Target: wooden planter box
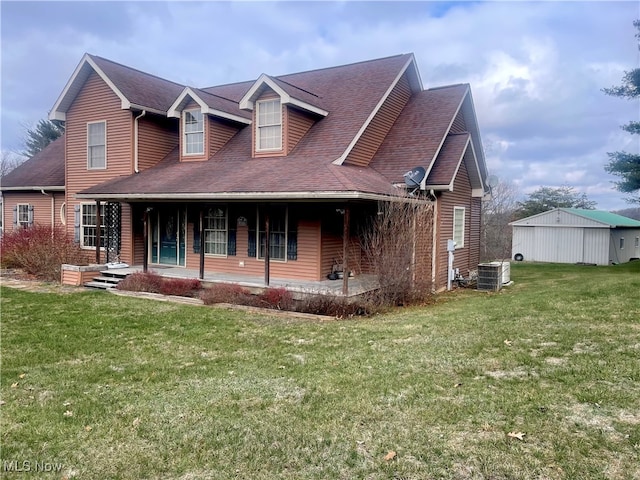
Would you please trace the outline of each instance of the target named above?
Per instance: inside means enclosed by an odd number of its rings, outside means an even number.
[[[93,279],[100,271],[104,270],[108,267],[104,264],[82,265],[78,265],[62,264],[61,269],[61,282],[63,285],[80,286]]]

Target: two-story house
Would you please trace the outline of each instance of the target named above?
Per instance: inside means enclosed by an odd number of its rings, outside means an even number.
[[[378,213],[380,203],[408,193],[404,174],[418,166],[423,169],[411,197],[434,205],[433,224],[421,226],[420,241],[426,244],[416,260],[421,275],[430,278],[436,290],[447,285],[447,240],[455,240],[455,267],[465,274],[478,264],[481,200],[485,192],[486,167],[470,87],[466,84],[424,89],[413,54],[408,54],[281,76],[261,75],[257,80],[203,88],[184,86],[86,53],[51,110],[49,118],[66,121],[66,135],[3,180],[5,219],[15,210],[14,226],[37,222],[63,223],[92,259],[119,261],[146,267],[180,266],[200,273],[217,272],[278,279],[324,280],[337,262],[348,266],[356,275],[368,269],[358,238],[359,228]],[[64,183],[46,188],[33,165],[38,162],[64,169]],[[51,204],[49,211],[43,202],[45,196]]]

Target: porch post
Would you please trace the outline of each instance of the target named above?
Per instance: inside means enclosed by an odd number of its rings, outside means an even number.
[[[149,208],[145,208],[143,215],[143,272],[147,274],[148,268],[149,244],[148,231],[148,220]]]
[[[101,225],[100,210],[101,204],[100,200],[96,200],[96,264],[100,264],[100,250],[102,241],[101,236]]]
[[[264,274],[265,276],[264,283],[268,288],[270,281],[270,235],[269,216],[268,209],[265,208],[265,256],[264,254],[265,270]],[[257,248],[259,249],[259,226],[258,228]]]
[[[199,219],[200,250],[199,257],[199,276],[200,280],[204,280],[204,272],[205,262],[204,249],[205,245],[204,230],[204,210],[201,206],[200,210]]]
[[[348,254],[350,231],[350,209],[348,205],[346,205],[344,210],[343,229],[343,282],[342,291],[343,295],[348,296],[348,281],[349,275],[348,258]]]

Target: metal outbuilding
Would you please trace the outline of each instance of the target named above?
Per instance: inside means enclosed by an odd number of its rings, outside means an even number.
[[[640,221],[605,211],[568,208],[558,208],[509,223],[513,227],[512,254],[515,260],[561,263],[582,263],[604,265],[616,263],[623,263],[640,258]]]

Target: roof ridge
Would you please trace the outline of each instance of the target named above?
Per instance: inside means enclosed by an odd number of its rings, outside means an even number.
[[[459,83],[447,85],[443,85],[434,87],[431,87],[424,90],[426,91],[433,91],[462,86],[466,86],[470,87],[470,83],[466,83],[462,82],[464,83]]]
[[[159,76],[158,75],[143,71],[106,58],[99,56],[87,53],[88,56],[93,59],[99,59],[129,70],[161,80],[179,86],[183,88],[188,86]]]
[[[194,87],[188,87],[191,88],[197,91],[207,95],[216,97],[217,98],[231,102],[237,105],[239,103],[238,102],[223,96],[208,92],[205,90],[200,88]]]

